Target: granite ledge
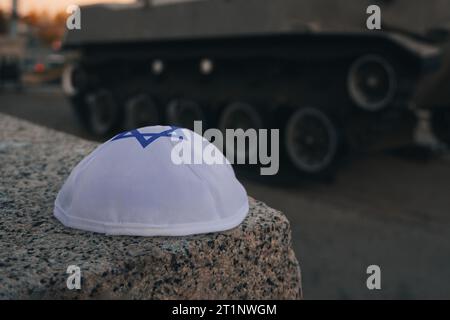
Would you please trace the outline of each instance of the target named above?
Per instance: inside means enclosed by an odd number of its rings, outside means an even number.
[[[52,215],[54,200],[57,192],[75,164],[95,148],[97,144],[0,114],[0,292],[0,299],[237,299],[298,299],[302,297],[300,269],[291,245],[291,232],[289,222],[283,214],[259,201],[250,198],[250,213],[240,226],[229,231],[186,237],[146,237],[108,236],[65,228]],[[66,288],[67,275],[66,270],[69,265],[78,265],[81,271],[81,290],[70,290]]]

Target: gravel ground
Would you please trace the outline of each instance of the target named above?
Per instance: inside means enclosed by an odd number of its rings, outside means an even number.
[[[332,183],[301,181],[297,183],[268,183],[240,175],[250,195],[285,213],[292,224],[294,247],[302,268],[304,295],[306,299],[366,298],[370,299],[391,298],[450,298],[450,288],[447,283],[450,278],[450,162],[448,158],[425,154],[396,155],[386,152],[374,152],[369,154],[354,156],[348,160]],[[0,111],[9,114],[86,138],[91,138],[78,127],[62,94],[55,88],[29,90],[21,94],[0,92]],[[382,290],[369,291],[366,287],[366,267],[372,264],[380,265],[382,273]]]

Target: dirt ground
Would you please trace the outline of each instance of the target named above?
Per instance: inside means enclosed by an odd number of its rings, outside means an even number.
[[[298,183],[269,183],[243,175],[239,175],[249,194],[284,212],[292,223],[294,247],[302,268],[305,299],[323,298],[327,299],[434,298],[450,298],[450,157],[423,153],[397,154],[385,151],[351,156],[342,167],[334,181],[329,183],[298,180]],[[78,127],[63,95],[55,88],[28,89],[22,93],[6,92],[0,93],[0,111],[15,116],[86,138],[91,138]],[[382,274],[380,290],[369,291],[366,286],[366,267],[373,264],[380,265]]]

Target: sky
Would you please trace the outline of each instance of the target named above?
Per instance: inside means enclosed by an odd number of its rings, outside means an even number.
[[[44,10],[52,14],[59,11],[64,11],[69,5],[73,4],[84,5],[82,4],[103,3],[114,3],[133,2],[133,0],[19,0],[19,11],[21,14],[25,14],[31,10],[36,10],[40,11]],[[12,0],[0,0],[0,8],[4,10],[10,10],[11,6]]]

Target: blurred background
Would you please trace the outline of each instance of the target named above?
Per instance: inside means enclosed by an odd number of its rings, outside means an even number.
[[[163,123],[191,127],[193,120],[203,120],[207,127],[230,128],[280,128],[281,167],[278,175],[270,177],[260,176],[254,166],[236,168],[238,176],[250,195],[285,213],[291,222],[294,248],[302,269],[305,299],[385,299],[450,298],[450,154],[450,79],[449,56],[450,4],[446,1],[365,1],[173,0],[138,1],[52,0],[0,0],[0,112],[88,139],[101,142],[124,129]],[[374,263],[382,269],[382,289],[370,291],[366,286],[366,268]],[[66,21],[70,14],[66,10],[70,4],[87,5],[81,7],[81,30],[67,30]],[[377,4],[381,9],[381,30],[367,31],[367,6]]]

